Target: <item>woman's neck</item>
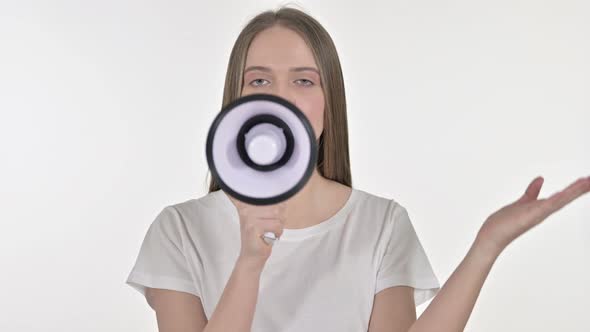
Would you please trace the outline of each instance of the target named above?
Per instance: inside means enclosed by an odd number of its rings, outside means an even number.
[[[315,223],[313,217],[319,209],[321,203],[326,195],[329,181],[321,176],[316,168],[313,172],[312,175],[304,187],[293,196],[285,201],[287,206],[285,228],[292,229],[303,228]]]
[[[316,168],[307,182],[304,187],[293,196],[282,203],[286,203],[286,218],[284,228],[291,229],[298,229],[308,227],[322,221],[321,211],[321,207],[325,205],[329,205],[331,199],[335,198],[328,194],[331,185],[331,181],[321,176]],[[230,199],[236,207],[235,199],[230,196]]]

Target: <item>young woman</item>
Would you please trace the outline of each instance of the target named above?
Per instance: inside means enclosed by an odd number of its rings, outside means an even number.
[[[590,178],[583,178],[547,199],[537,199],[543,180],[540,176],[533,180],[522,197],[491,215],[484,223],[464,260],[441,288],[403,206],[394,200],[384,198],[353,188],[350,171],[345,94],[339,59],[331,38],[316,20],[296,9],[283,8],[275,12],[267,11],[252,19],[237,38],[230,57],[224,89],[223,106],[241,96],[257,93],[273,94],[284,98],[297,106],[311,122],[319,145],[318,163],[313,175],[303,189],[287,201],[271,206],[252,206],[241,202],[222,191],[213,178],[207,196],[165,207],[149,228],[135,265],[126,282],[141,292],[155,311],[160,331],[340,331],[442,331],[460,331],[464,329],[480,290],[495,260],[509,243],[557,210],[590,190]],[[270,230],[281,238],[273,245],[266,244],[260,236]],[[417,321],[415,307],[433,297],[433,301]]]

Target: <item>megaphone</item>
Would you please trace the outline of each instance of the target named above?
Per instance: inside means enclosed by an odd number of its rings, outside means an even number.
[[[206,144],[206,156],[210,171],[222,190],[241,201],[256,205],[266,205],[278,203],[295,195],[307,182],[311,176],[317,161],[317,144],[312,125],[304,114],[295,105],[280,97],[268,94],[252,94],[237,99],[222,108],[215,118],[208,132]],[[273,233],[267,233],[269,237],[274,237]]]

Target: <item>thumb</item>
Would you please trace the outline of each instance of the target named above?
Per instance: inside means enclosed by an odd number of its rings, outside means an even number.
[[[537,199],[544,181],[544,179],[542,176],[538,176],[529,184],[525,192],[517,201],[518,202],[528,202],[533,201]]]

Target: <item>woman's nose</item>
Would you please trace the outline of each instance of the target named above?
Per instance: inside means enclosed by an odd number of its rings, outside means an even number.
[[[282,85],[278,87],[275,87],[274,91],[272,91],[272,94],[284,99],[293,104],[297,106],[296,101],[295,95],[291,90],[289,87]]]

